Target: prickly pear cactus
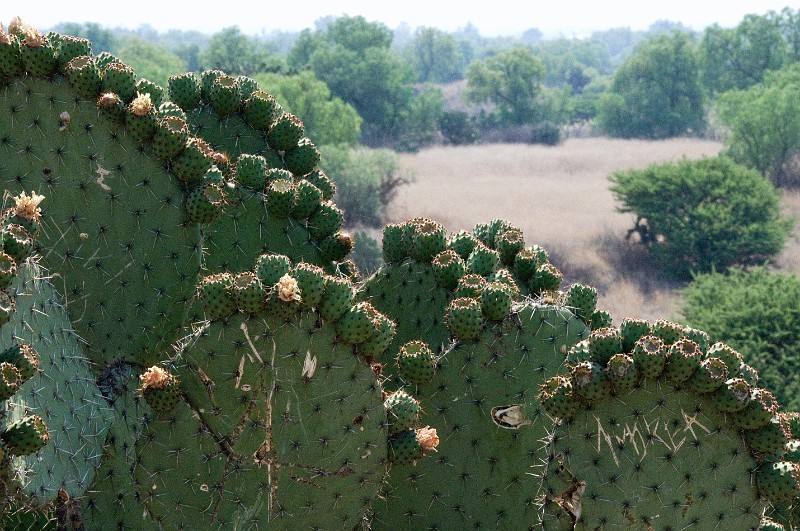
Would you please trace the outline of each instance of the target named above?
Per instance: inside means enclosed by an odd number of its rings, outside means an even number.
[[[331,202],[335,188],[325,175],[315,168],[320,154],[308,139],[302,137],[303,125],[299,119],[284,112],[271,95],[260,90],[256,82],[243,76],[235,78],[218,71],[208,71],[198,75],[191,73],[174,76],[170,79],[169,94],[172,102],[181,108],[193,133],[202,138],[216,151],[215,156],[230,183],[226,200],[226,215],[204,228],[205,268],[211,272],[244,269],[260,254],[269,252],[287,255],[293,260],[325,266],[342,259],[351,251],[353,240],[337,235],[342,223],[341,213]]]
[[[407,389],[425,404],[419,414],[419,425],[435,425],[441,441],[435,454],[416,463],[394,462],[387,479],[382,498],[375,503],[373,525],[375,529],[418,528],[458,529],[488,527],[511,529],[535,528],[538,522],[537,501],[539,481],[533,474],[542,461],[544,441],[553,423],[543,412],[536,396],[537,385],[562,367],[567,349],[588,335],[586,326],[565,308],[531,303],[516,308],[502,320],[483,323],[475,339],[461,340],[437,357],[435,373],[428,382],[408,385]]]
[[[17,34],[0,31],[0,53],[21,61],[17,68],[3,68],[7,85],[0,94],[0,184],[13,193],[34,192],[51,198],[41,205],[43,217],[38,242],[44,268],[57,275],[66,308],[76,331],[85,341],[88,357],[100,366],[120,357],[146,364],[157,358],[179,335],[200,266],[200,235],[196,223],[189,221],[185,206],[185,185],[172,173],[165,171],[165,161],[174,158],[187,146],[187,130],[178,122],[157,122],[151,109],[145,111],[143,119],[153,121],[150,133],[132,138],[134,108],[130,106],[136,87],[135,72],[119,62],[105,63],[85,53],[64,64],[58,62],[63,45],[52,46],[32,28],[21,26]],[[35,55],[39,59],[33,64],[24,58]]]
[[[661,321],[645,329],[629,321],[619,329],[599,329],[570,352],[571,376],[549,379],[540,391],[543,404],[551,415],[561,419],[552,434],[543,481],[544,487],[543,524],[546,529],[650,528],[755,529],[760,525],[764,498],[775,504],[793,500],[800,491],[796,466],[782,461],[788,438],[785,425],[776,415],[779,408],[770,394],[739,377],[742,370],[741,355],[721,343],[708,346],[706,335]]]
[[[10,422],[35,414],[41,416],[48,429],[48,443],[35,453],[13,459],[11,464],[15,480],[30,506],[39,506],[55,501],[60,492],[71,498],[83,496],[101,462],[102,450],[112,415],[96,384],[80,342],[67,316],[51,277],[41,268],[30,261],[22,265],[17,278],[9,289],[15,302],[15,309],[10,321],[0,329],[0,346],[27,345],[39,358],[28,383],[20,388],[7,405],[7,417]]]
[[[483,240],[463,230],[449,235],[441,224],[427,218],[414,218],[403,223],[388,225],[383,232],[384,265],[363,283],[358,295],[359,300],[369,300],[377,309],[393,318],[398,324],[397,335],[381,360],[389,377],[396,374],[393,360],[405,343],[415,339],[424,340],[436,353],[444,348],[455,334],[451,328],[461,322],[447,323],[448,307],[456,300],[464,297],[475,299],[480,308],[474,316],[481,317],[483,311],[488,321],[502,320],[507,314],[512,303],[525,296],[534,296],[563,304],[579,316],[568,296],[557,292],[562,276],[548,261],[547,253],[538,246],[524,247],[521,230],[498,220],[491,222],[498,241],[502,240],[501,234],[508,232],[508,239],[515,242],[514,246],[503,247],[501,252],[487,246],[483,241],[490,241],[479,224],[474,233],[483,235]],[[532,277],[538,269],[550,273],[547,283],[536,284]],[[593,313],[596,300],[596,289],[583,287],[594,294],[589,314]],[[575,285],[568,293],[575,291]]]
[[[361,354],[379,334],[386,319],[368,305],[352,303],[353,286],[300,263],[292,267],[285,256],[265,255],[253,271],[238,274],[228,283],[220,274],[205,278],[199,289],[208,312],[218,317],[198,328],[169,366],[186,398],[173,411],[156,414],[137,444],[136,482],[139,496],[153,522],[165,529],[257,527],[283,528],[352,528],[362,520],[383,479],[387,454],[386,418],[380,382]]]

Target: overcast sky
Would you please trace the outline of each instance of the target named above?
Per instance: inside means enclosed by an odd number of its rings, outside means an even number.
[[[517,35],[530,28],[539,28],[547,37],[588,35],[591,31],[626,26],[636,30],[644,29],[657,20],[671,20],[699,30],[716,22],[725,27],[733,27],[748,13],[763,14],[770,10],[779,11],[790,4],[790,0],[729,0],[722,2],[699,0],[669,0],[654,2],[638,0],[485,0],[481,2],[418,0],[383,1],[379,0],[327,0],[196,2],[194,10],[189,2],[180,3],[161,0],[142,0],[111,2],[106,3],[95,0],[3,0],[3,23],[7,25],[11,17],[18,15],[34,27],[47,28],[59,22],[96,22],[109,27],[123,26],[133,28],[146,23],[161,31],[169,29],[198,30],[212,34],[223,28],[238,25],[244,33],[255,34],[276,30],[295,31],[313,27],[314,21],[327,15],[361,15],[370,21],[380,21],[393,29],[405,22],[411,27],[431,26],[451,32],[472,22],[484,36]]]

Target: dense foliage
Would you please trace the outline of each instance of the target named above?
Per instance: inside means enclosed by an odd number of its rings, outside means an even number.
[[[690,38],[680,31],[668,35],[659,35],[641,44],[617,71],[609,91],[600,103],[598,122],[602,130],[612,136],[627,138],[648,138],[659,139],[701,132],[704,128],[703,94],[699,83],[697,62]]]
[[[713,341],[722,341],[731,345],[742,353],[746,362],[756,368],[768,387],[789,410],[800,411],[800,304],[800,280],[796,275],[770,273],[766,268],[758,267],[751,270],[734,269],[725,274],[717,272],[697,276],[684,291],[685,301],[682,312],[688,325],[708,331]]]
[[[641,170],[620,171],[611,176],[611,190],[622,206],[617,210],[637,215],[636,225],[628,234],[638,234],[642,243],[648,247],[667,275],[688,280],[693,273],[709,272],[715,268],[721,270],[733,265],[760,264],[781,251],[792,223],[780,215],[779,194],[773,186],[756,171],[744,167],[724,157],[655,165]]]
[[[741,91],[730,91],[719,96],[717,108],[721,120],[731,130],[726,139],[728,153],[736,161],[758,170],[778,185],[800,182],[800,173],[793,163],[800,151],[800,64],[790,68],[767,74],[763,82]]]

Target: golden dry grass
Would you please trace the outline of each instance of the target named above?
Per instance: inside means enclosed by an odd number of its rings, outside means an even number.
[[[402,165],[414,175],[415,181],[401,191],[389,210],[390,221],[400,221],[415,216],[427,216],[439,221],[452,231],[471,228],[477,223],[500,217],[510,221],[524,230],[527,242],[540,244],[549,251],[553,262],[565,273],[567,280],[591,283],[600,290],[600,307],[609,310],[617,321],[628,315],[649,319],[676,317],[679,286],[661,280],[648,256],[625,242],[624,234],[634,224],[632,215],[617,213],[614,199],[609,190],[608,176],[618,170],[643,167],[656,163],[716,155],[722,147],[720,143],[695,139],[676,139],[661,141],[619,140],[602,138],[568,139],[558,147],[510,144],[454,147],[437,147],[401,156]],[[800,264],[800,235],[795,233],[794,245],[780,257],[781,268]],[[784,201],[788,208],[800,213],[800,194],[787,194]]]

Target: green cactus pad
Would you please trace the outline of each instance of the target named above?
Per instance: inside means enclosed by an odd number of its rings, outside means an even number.
[[[0,345],[16,345],[9,354],[11,358],[29,357],[19,345],[27,345],[39,356],[38,369],[30,367],[24,371],[33,375],[12,398],[8,407],[9,419],[20,419],[33,414],[41,415],[50,432],[50,441],[37,454],[14,460],[12,466],[15,478],[23,486],[32,507],[54,501],[60,488],[71,497],[81,497],[92,482],[96,469],[100,466],[102,450],[111,416],[90,369],[90,364],[83,351],[84,344],[73,330],[60,296],[60,290],[50,282],[50,275],[32,263],[25,263],[9,289],[16,302],[16,309],[9,322],[0,329]]]
[[[540,383],[559,371],[568,347],[589,334],[585,325],[563,308],[530,305],[523,307],[502,321],[489,324],[477,340],[459,343],[444,352],[439,361],[436,375],[429,383],[416,385],[415,395],[423,405],[419,424],[435,426],[441,442],[434,453],[416,462],[416,466],[392,466],[383,499],[375,503],[374,529],[396,529],[400,521],[405,528],[461,528],[494,527],[509,529],[527,529],[537,523],[536,506],[538,481],[532,473],[541,462],[544,440],[552,425],[535,395]]]
[[[43,224],[37,243],[48,252],[43,254],[42,266],[62,276],[66,307],[79,335],[86,341],[88,356],[101,366],[113,359],[124,357],[144,363],[178,337],[200,264],[199,231],[185,222],[183,192],[176,178],[164,172],[163,162],[125,136],[123,128],[98,114],[93,101],[81,100],[67,80],[57,75],[50,80],[17,77],[0,96],[0,106],[18,111],[0,113],[0,135],[8,140],[0,146],[3,161],[3,185],[13,193],[34,191],[51,199],[42,202]],[[27,154],[17,155],[24,148]]]

